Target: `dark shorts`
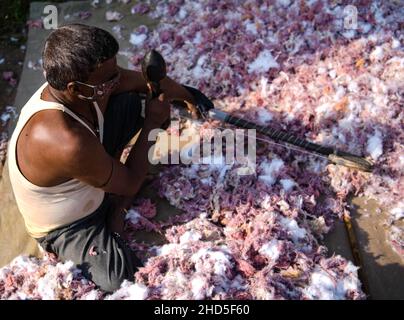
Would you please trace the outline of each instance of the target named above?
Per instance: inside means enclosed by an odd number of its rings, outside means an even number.
[[[141,264],[132,251],[118,234],[111,232],[108,227],[107,220],[109,213],[114,210],[109,194],[106,194],[100,207],[90,215],[67,226],[54,230],[44,237],[37,240],[46,251],[56,254],[61,261],[71,260],[81,269],[84,276],[95,283],[100,289],[111,292],[119,288],[124,279],[133,281],[136,270]],[[103,144],[106,150],[111,156],[115,156],[143,126],[143,119],[141,115],[141,101],[138,95],[134,93],[123,93],[110,98],[107,109],[104,115],[104,136]]]

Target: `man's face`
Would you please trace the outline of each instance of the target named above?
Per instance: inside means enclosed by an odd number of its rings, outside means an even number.
[[[88,80],[85,83],[77,81],[73,82],[75,90],[77,97],[83,100],[92,101],[101,101],[108,98],[119,83],[119,79],[120,75],[117,65],[115,56],[99,65],[90,75]]]

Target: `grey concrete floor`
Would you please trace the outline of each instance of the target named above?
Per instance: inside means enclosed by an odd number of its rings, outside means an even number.
[[[377,213],[378,203],[361,198],[353,198],[352,203],[352,223],[360,260],[356,262],[361,264],[361,277],[365,285],[367,293],[371,299],[404,299],[404,263],[401,257],[391,249],[387,242],[387,235],[383,225],[383,214]],[[21,217],[17,210],[8,179],[7,171],[6,169],[0,182],[0,266],[6,264],[14,257],[22,253],[31,254],[38,254],[36,243],[26,234]],[[50,31],[42,29],[30,29],[28,39],[26,57],[16,99],[14,104],[19,111],[26,102],[45,80],[42,73],[28,68],[28,60],[37,61],[40,57],[43,44],[46,37]],[[337,222],[336,227],[325,239],[325,243],[329,250],[329,254],[340,254],[349,260],[354,261],[347,231],[343,222]],[[127,26],[123,33],[124,39],[119,39],[120,45],[123,50],[128,47],[128,35],[133,28],[142,24],[152,27],[156,26],[158,22],[141,16],[133,16],[129,14],[133,0],[129,5],[118,4],[108,9],[122,12],[126,17],[118,23]],[[168,215],[177,214],[178,210],[169,205],[167,201],[159,198],[150,186],[141,191],[143,196],[151,197],[157,204],[158,214],[157,219],[166,219]],[[74,20],[64,21],[65,16],[81,10],[88,10],[90,6],[89,1],[73,1],[57,5],[59,12],[59,23],[73,22]],[[98,26],[112,32],[113,23],[107,22],[104,17],[106,8],[100,8],[92,11],[92,16],[86,20],[75,20],[83,23]],[[33,2],[31,6],[30,19],[37,19],[41,17],[45,2]],[[163,243],[164,238],[156,234],[143,232],[139,232],[139,238],[146,241]],[[126,56],[118,56],[118,63],[123,67],[127,67],[128,63]],[[13,131],[15,123],[10,123],[9,132]]]

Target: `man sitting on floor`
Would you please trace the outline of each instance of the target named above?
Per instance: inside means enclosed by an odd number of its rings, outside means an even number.
[[[82,269],[83,275],[94,282],[102,289],[109,292],[116,290],[124,279],[133,280],[136,269],[141,264],[123,239],[124,209],[139,190],[145,179],[148,169],[148,152],[151,145],[147,137],[151,130],[161,127],[168,119],[170,109],[168,100],[181,100],[192,106],[194,102],[193,97],[185,88],[167,77],[161,83],[162,95],[148,102],[142,118],[141,103],[138,93],[147,93],[147,85],[141,73],[120,68],[117,64],[116,57],[119,47],[117,42],[110,33],[99,28],[77,24],[73,24],[58,28],[50,34],[46,41],[43,52],[43,67],[47,82],[43,84],[24,106],[9,145],[8,159],[10,178],[19,210],[23,216],[27,230],[46,251],[54,253],[63,261],[72,260]],[[119,160],[123,148],[141,128],[141,132],[124,165]],[[112,199],[125,199],[119,203]]]

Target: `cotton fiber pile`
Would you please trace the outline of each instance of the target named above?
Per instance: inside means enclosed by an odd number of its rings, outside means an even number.
[[[402,189],[403,179],[403,95],[404,83],[403,22],[404,10],[398,1],[199,1],[146,1],[133,7],[132,14],[146,14],[160,21],[156,30],[150,31],[143,25],[134,31],[129,39],[133,46],[132,64],[136,67],[149,49],[157,49],[167,61],[169,76],[180,82],[197,87],[213,100],[217,107],[262,124],[266,124],[318,143],[335,146],[342,150],[367,157],[375,162],[375,171],[371,175],[329,164],[323,159],[263,142],[258,142],[256,168],[250,175],[239,175],[240,163],[227,164],[220,157],[215,164],[165,165],[155,183],[160,195],[184,213],[164,222],[155,222],[152,205],[144,201],[129,210],[127,217],[127,229],[130,234],[141,228],[165,233],[168,243],[161,246],[138,243],[134,240],[131,244],[145,264],[136,274],[136,283],[123,282],[121,289],[108,296],[94,289],[71,264],[19,258],[0,271],[0,298],[210,299],[365,299],[357,274],[357,267],[342,257],[329,255],[320,240],[332,227],[335,220],[348,213],[346,200],[350,194],[362,194],[375,199],[390,212],[389,240],[399,254],[403,255],[404,233],[399,224],[403,217]],[[358,29],[344,28],[344,9],[347,4],[355,5],[358,11]],[[48,266],[56,273],[57,283],[48,283],[45,291],[38,289],[30,279],[44,279],[42,270]],[[209,129],[223,126],[217,122],[209,121],[201,125],[184,121],[181,126],[200,130],[201,135],[209,134]]]
[[[149,16],[160,19],[160,26],[152,32],[147,32],[144,27],[138,28],[149,37],[135,48],[133,63],[137,65],[147,50],[154,47],[161,52],[168,62],[170,76],[183,83],[196,86],[214,100],[216,106],[233,113],[279,129],[286,129],[297,136],[367,157],[375,163],[374,174],[368,175],[338,167],[325,168],[324,164],[297,153],[293,153],[293,160],[300,165],[308,166],[325,179],[337,196],[336,200],[344,204],[348,194],[363,195],[377,200],[391,215],[387,222],[391,226],[390,239],[394,249],[402,256],[404,249],[404,231],[400,221],[403,217],[402,188],[404,181],[404,135],[403,126],[404,84],[403,19],[404,9],[398,2],[366,1],[201,1],[197,3],[179,0],[168,3],[153,0],[149,4]],[[347,5],[354,5],[358,11],[357,29],[346,28]],[[284,180],[283,185],[290,184],[292,180]],[[307,174],[302,170],[299,175]],[[271,147],[271,151],[279,150]]]

